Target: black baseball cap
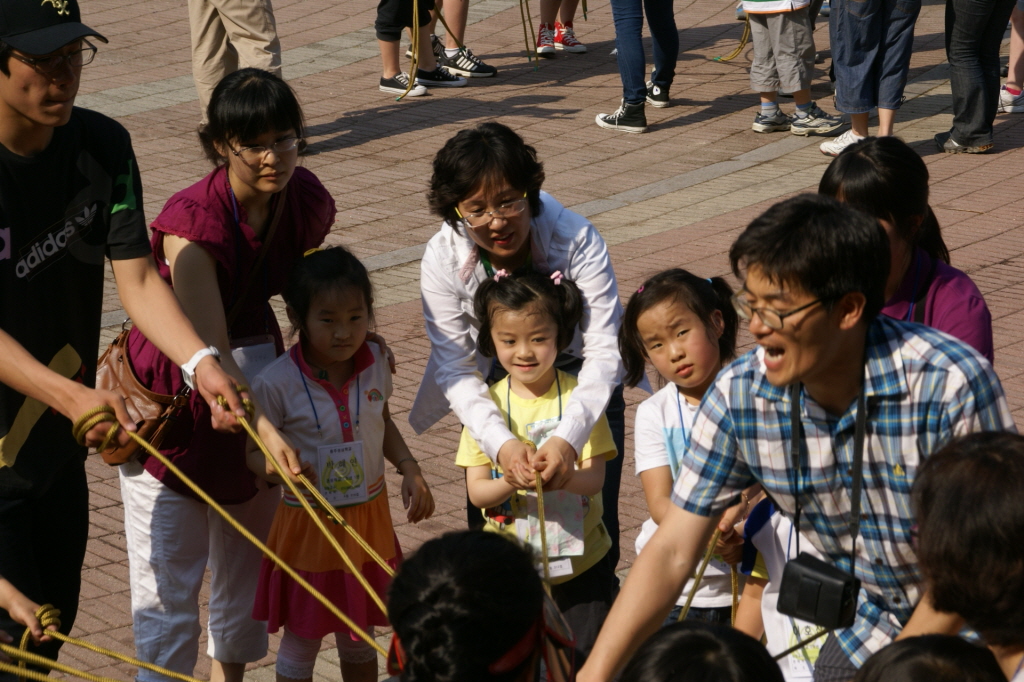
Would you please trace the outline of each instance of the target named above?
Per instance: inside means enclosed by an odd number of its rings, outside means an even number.
[[[0,40],[22,52],[33,55],[43,55],[51,53],[72,42],[87,37],[94,37],[106,43],[107,39],[97,32],[80,22],[80,12],[77,0],[0,0]]]

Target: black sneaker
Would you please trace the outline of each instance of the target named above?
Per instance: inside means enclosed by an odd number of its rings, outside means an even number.
[[[646,102],[656,108],[662,108],[670,106],[670,100],[668,88],[662,88],[649,81],[647,84]]]
[[[629,104],[622,101],[618,110],[611,114],[599,114],[594,118],[598,126],[613,130],[632,133],[644,133],[647,129],[647,123],[644,111],[644,103]]]
[[[450,73],[439,65],[432,71],[427,71],[417,68],[416,83],[428,87],[463,87],[468,84],[466,79]]]
[[[400,95],[406,92],[409,84],[409,75],[403,72],[389,79],[380,78],[379,91],[392,93]],[[406,96],[413,97],[426,95],[427,91],[425,87],[415,83]]]
[[[483,62],[468,48],[463,48],[454,56],[449,58],[443,49],[437,63],[451,73],[467,77],[492,77],[496,75],[498,69]]]
[[[430,37],[432,50],[435,56],[435,59],[439,60],[444,54],[444,45],[436,34],[431,34]],[[411,47],[405,53],[406,58],[412,58],[412,52]]]

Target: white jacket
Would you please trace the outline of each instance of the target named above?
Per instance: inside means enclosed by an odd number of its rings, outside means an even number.
[[[503,444],[514,437],[489,394],[484,378],[492,362],[477,352],[478,323],[473,314],[473,297],[480,283],[487,277],[476,246],[465,234],[446,223],[430,240],[421,263],[421,288],[425,325],[431,344],[431,354],[408,420],[418,434],[423,432],[453,410],[488,457],[494,459]],[[545,274],[558,270],[578,285],[584,299],[584,315],[568,352],[584,360],[577,387],[563,413],[561,422],[554,433],[580,452],[597,420],[604,412],[615,387],[621,382],[623,371],[617,343],[617,333],[622,313],[617,284],[604,240],[587,219],[567,209],[545,192],[541,192],[542,213],[531,220],[531,249],[534,269]]]

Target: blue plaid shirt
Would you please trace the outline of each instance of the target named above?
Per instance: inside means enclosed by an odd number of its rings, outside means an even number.
[[[854,626],[835,632],[843,649],[857,666],[899,634],[924,592],[911,537],[911,487],[923,459],[954,437],[974,431],[1016,430],[1001,385],[990,364],[972,348],[948,335],[925,326],[880,317],[871,324],[867,335],[865,384],[867,411],[861,530],[857,545],[855,570],[862,583]],[[723,369],[702,403],[691,433],[691,442],[673,492],[674,503],[702,517],[719,514],[737,501],[740,491],[759,481],[785,514],[793,516],[800,491],[802,536],[841,569],[849,570],[851,543],[848,518],[851,511],[852,471],[857,400],[839,417],[829,414],[803,390],[800,413],[805,436],[799,473],[790,465],[790,401],[788,388],[772,386],[764,375],[763,348],[746,354]]]

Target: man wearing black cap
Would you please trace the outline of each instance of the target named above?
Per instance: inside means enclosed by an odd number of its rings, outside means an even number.
[[[61,610],[62,631],[69,632],[75,619],[88,529],[88,494],[84,465],[86,449],[73,441],[70,422],[100,404],[113,407],[122,426],[135,430],[119,396],[93,389],[103,294],[105,256],[110,258],[123,305],[140,329],[176,362],[189,368],[204,399],[227,396],[231,411],[214,407],[214,427],[237,431],[236,415],[244,414],[233,380],[218,366],[217,353],[199,338],[154,266],[142,206],[140,177],[128,133],[119,123],[97,113],[73,107],[83,66],[91,62],[97,49],[88,39],[107,40],[80,22],[77,0],[0,0],[0,574],[32,602],[53,604]],[[0,609],[0,630],[18,634],[29,619],[21,607],[17,623],[6,610]],[[88,433],[87,444],[97,446],[107,429],[102,424]],[[56,658],[58,641],[42,645],[41,653]]]

